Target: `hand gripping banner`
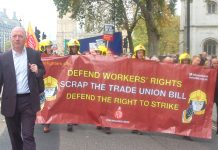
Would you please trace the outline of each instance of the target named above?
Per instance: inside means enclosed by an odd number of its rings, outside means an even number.
[[[88,56],[46,57],[42,58],[46,69],[46,76],[44,77],[45,89],[45,100],[41,102],[41,110],[37,116],[37,123],[51,123],[64,124],[68,123],[91,124],[108,127],[155,132],[159,132],[203,138],[211,138],[212,130],[212,109],[214,97],[214,92],[216,80],[216,70],[196,66],[176,64],[167,64],[150,61],[142,61],[135,59],[121,57],[105,56]]]

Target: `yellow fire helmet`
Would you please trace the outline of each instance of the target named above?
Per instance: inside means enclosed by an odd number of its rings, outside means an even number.
[[[76,39],[71,39],[67,44],[68,47],[75,46],[76,46],[80,47],[80,42]]]
[[[46,100],[52,100],[56,99],[57,90],[58,86],[58,82],[57,79],[54,78],[50,76],[49,76],[44,79],[45,89]]]
[[[193,100],[198,101],[202,101],[206,103],[207,105],[207,100],[206,95],[203,91],[199,90],[195,91],[191,93],[190,92],[189,101],[188,103],[191,103],[189,102]]]
[[[145,54],[146,50],[145,47],[141,44],[140,44],[138,45],[134,48],[134,53],[133,58],[137,58],[136,57],[137,52],[141,50],[144,51]]]
[[[101,55],[107,55],[108,51],[108,48],[106,46],[102,45],[101,44],[98,48],[98,50],[99,50]]]
[[[179,56],[179,60],[181,64],[183,60],[188,59],[186,60],[191,60],[191,58],[189,54],[185,52],[183,53]]]
[[[190,92],[189,99],[188,103],[191,103],[191,101],[205,102],[206,105],[207,103],[207,97],[205,93],[206,92],[204,92],[200,90],[195,90],[197,91],[193,91],[191,94]],[[195,112],[196,115],[198,115],[204,114],[205,109],[201,110],[203,111]]]
[[[42,40],[39,44],[40,51],[43,52],[45,51],[45,47],[52,46],[53,45],[52,41],[48,39],[43,39],[45,40]]]

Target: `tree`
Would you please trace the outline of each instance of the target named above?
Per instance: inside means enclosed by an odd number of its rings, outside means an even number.
[[[133,2],[133,0],[79,0],[53,0],[56,6],[59,13],[59,17],[63,17],[67,12],[71,13],[71,18],[75,20],[79,21],[81,26],[85,26],[85,30],[88,32],[96,31],[101,32],[103,29],[104,24],[106,24],[110,23],[115,24],[116,28],[119,29],[125,29],[127,32],[127,37],[129,42],[129,46],[131,50],[133,49],[132,34],[134,28],[138,20],[139,19],[138,14],[139,9],[136,3]]]
[[[150,55],[157,55],[159,52],[160,36],[160,28],[158,27],[163,27],[161,26],[167,24],[169,17],[169,16],[173,13],[169,11],[169,5],[167,5],[166,0],[134,0],[134,2],[138,4],[140,8],[141,14],[145,22],[146,26],[148,41],[148,50]]]
[[[150,54],[158,54],[159,51],[160,33],[158,26],[159,23],[166,23],[168,19],[164,18],[169,16],[169,8],[165,0],[91,0],[53,0],[57,8],[60,18],[67,13],[71,13],[71,18],[79,21],[81,26],[85,26],[85,30],[89,32],[94,31],[102,31],[104,23],[114,23],[117,29],[125,29],[127,32],[127,37],[129,42],[129,46],[132,51],[133,49],[132,33],[139,19],[143,18],[145,22],[148,36],[148,47]],[[169,4],[174,4],[171,2],[176,2],[176,0],[172,0]],[[173,7],[174,5],[170,5]],[[167,14],[164,13],[167,12]]]
[[[160,54],[177,54],[179,50],[179,21],[179,17],[177,16],[172,16],[170,20],[170,23],[163,27],[160,31],[161,36],[160,39]]]
[[[148,39],[146,25],[144,20],[143,18],[139,20],[133,32],[133,36],[134,46],[141,44],[145,46],[146,50],[146,53],[148,53]]]
[[[178,0],[170,0],[169,3],[169,8],[172,14],[175,15],[176,9],[176,4]]]
[[[179,47],[179,17],[177,16],[171,16],[167,24],[163,25],[162,25],[159,24],[158,28],[160,33],[160,37],[159,54],[161,55],[170,54],[174,54],[178,53]],[[133,32],[133,35],[134,45],[142,44],[146,47],[147,51],[146,51],[148,54],[148,39],[146,25],[143,19],[140,19],[137,24]]]

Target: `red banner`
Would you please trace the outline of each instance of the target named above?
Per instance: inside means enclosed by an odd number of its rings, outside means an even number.
[[[37,116],[37,123],[56,123],[60,124],[65,123],[96,124],[107,127],[118,128],[135,129],[143,131],[147,131],[167,133],[197,137],[204,138],[211,138],[212,130],[212,110],[216,77],[216,70],[196,66],[175,64],[167,64],[150,61],[143,61],[121,57],[97,56],[70,56],[68,57],[45,57],[43,60],[47,72],[45,78],[44,77],[46,101],[41,104],[42,109]]]

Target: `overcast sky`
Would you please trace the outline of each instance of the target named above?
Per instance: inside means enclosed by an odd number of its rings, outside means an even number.
[[[30,21],[34,29],[35,25],[36,26],[42,31],[44,31],[48,36],[49,39],[50,37],[53,41],[56,37],[56,28],[57,24],[56,20],[57,16],[56,9],[55,5],[53,4],[53,0],[0,0],[0,9],[2,12],[4,7],[5,8],[8,16],[11,18],[13,14],[13,11],[16,11],[17,15],[17,18],[22,20],[21,22],[23,26],[27,29],[28,24]]]
[[[17,18],[22,20],[21,22],[23,26],[27,29],[28,23],[31,22],[34,29],[35,25],[36,26],[42,31],[44,31],[51,40],[55,40],[56,38],[57,20],[56,22],[57,16],[56,8],[53,2],[53,0],[0,0],[0,11],[3,11],[3,8],[6,8],[7,15],[11,18],[14,10],[17,14]],[[180,14],[180,0],[179,1],[177,5],[177,14]]]

